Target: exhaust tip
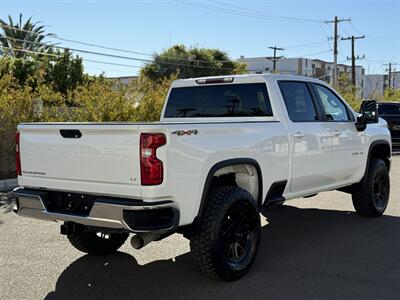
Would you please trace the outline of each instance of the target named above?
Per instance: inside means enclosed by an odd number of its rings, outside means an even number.
[[[144,247],[144,241],[142,237],[139,235],[137,234],[133,236],[130,241],[131,245],[133,248],[138,250]]]
[[[142,248],[153,241],[157,240],[162,236],[162,232],[145,232],[134,235],[131,239],[130,242],[133,248],[138,250]]]

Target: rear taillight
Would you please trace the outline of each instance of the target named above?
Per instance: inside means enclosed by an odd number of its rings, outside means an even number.
[[[156,149],[166,144],[166,135],[159,133],[142,133],[140,139],[140,157],[141,179],[141,185],[157,185],[163,183],[163,162],[157,158],[156,153]]]
[[[16,132],[16,175],[19,176],[21,175],[21,168],[20,151],[20,133],[18,132]]]

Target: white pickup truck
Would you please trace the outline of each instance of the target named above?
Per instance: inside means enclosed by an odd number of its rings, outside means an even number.
[[[230,281],[240,278],[250,269],[257,253],[260,236],[260,206],[272,207],[292,198],[311,196],[323,191],[340,190],[351,194],[356,212],[361,216],[374,217],[383,215],[389,199],[389,171],[391,160],[390,134],[385,121],[378,118],[376,103],[371,101],[364,102],[360,114],[356,113],[330,86],[316,79],[283,75],[264,75],[260,74],[178,80],[173,83],[168,95],[160,122],[148,123],[32,123],[19,125],[17,136],[17,168],[19,188],[13,192],[17,200],[15,210],[19,215],[41,219],[63,221],[61,231],[77,249],[90,254],[108,254],[116,251],[126,240],[130,233],[135,233],[130,242],[137,249],[152,241],[161,239],[175,232],[181,233],[189,239],[195,265],[202,274],[212,278]]]

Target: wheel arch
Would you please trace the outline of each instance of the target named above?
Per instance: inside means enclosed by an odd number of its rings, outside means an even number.
[[[372,142],[368,150],[368,153],[366,161],[365,168],[363,176],[359,182],[351,185],[340,188],[338,190],[343,192],[352,194],[358,188],[359,184],[365,181],[369,169],[371,158],[379,158],[383,160],[390,171],[391,159],[391,150],[390,143],[386,140],[377,140]]]
[[[391,162],[391,147],[389,142],[385,140],[377,140],[373,142],[372,142],[369,148],[366,166],[363,178],[365,178],[366,173],[368,172],[369,164],[372,158],[379,158],[383,160],[386,164],[389,171],[390,170]]]
[[[212,184],[216,173],[221,170],[228,167],[232,167],[242,165],[248,165],[254,167],[257,173],[258,186],[258,190],[257,203],[261,206],[263,199],[263,183],[262,172],[259,163],[255,159],[249,158],[237,158],[233,159],[230,159],[218,162],[211,167],[208,173],[204,183],[203,190],[198,211],[196,218],[201,217],[204,211],[205,206],[207,202],[207,197],[212,188]]]

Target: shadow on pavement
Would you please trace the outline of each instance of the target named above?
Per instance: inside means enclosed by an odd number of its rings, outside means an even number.
[[[107,257],[99,257],[83,256],[71,264],[59,277],[55,290],[47,295],[46,299],[68,299],[79,298],[102,299],[106,298],[121,299],[158,299],[162,298],[181,299],[258,299],[267,298],[277,299],[300,298],[304,299],[371,298],[398,298],[400,293],[400,240],[398,236],[400,229],[400,218],[388,216],[374,219],[361,218],[352,213],[331,210],[301,209],[289,206],[264,213],[270,224],[263,228],[262,239],[257,260],[249,274],[241,280],[233,283],[217,282],[205,279],[196,273],[192,266],[190,253],[177,257],[175,261],[158,261],[142,266],[138,265],[134,257],[121,252]]]

